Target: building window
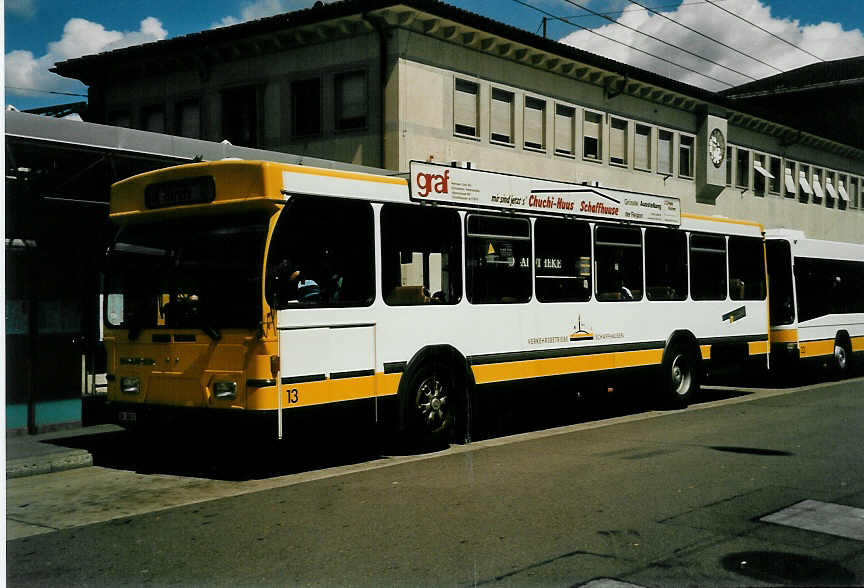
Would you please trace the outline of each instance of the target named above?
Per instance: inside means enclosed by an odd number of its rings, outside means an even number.
[[[658,165],[657,170],[659,174],[672,175],[673,171],[673,133],[665,130],[658,130]]]
[[[797,179],[796,166],[795,162],[785,161],[783,165],[784,175],[783,185],[782,189],[785,197],[792,198],[796,197],[798,183]]]
[[[334,79],[336,102],[335,122],[337,130],[344,130],[363,129],[367,127],[367,90],[366,73],[362,71],[355,71],[336,75]]]
[[[201,113],[200,102],[197,100],[189,100],[178,103],[175,108],[176,122],[176,128],[179,135],[185,137],[198,139],[201,138]]]
[[[654,301],[685,300],[688,292],[687,279],[687,253],[686,234],[682,231],[659,228],[647,228],[645,232],[645,262],[646,290],[648,299]]]
[[[628,301],[641,300],[643,296],[642,277],[642,236],[641,229],[634,227],[597,226],[595,230],[595,254],[596,296],[598,301]]]
[[[147,131],[161,133],[165,133],[165,110],[163,106],[155,106],[142,109],[141,118],[141,129]]]
[[[683,134],[679,136],[679,176],[687,178],[692,178],[694,174],[694,137]]]
[[[628,121],[612,117],[610,127],[610,164],[627,165],[628,161],[627,155],[628,139]]]
[[[584,113],[583,130],[583,158],[598,161],[602,159],[602,146],[601,142],[603,119],[603,114],[587,111]]]
[[[749,188],[750,182],[750,151],[738,148],[736,150],[736,187],[745,189]]]
[[[234,145],[253,147],[259,147],[259,109],[258,102],[260,89],[256,86],[248,86],[222,91],[222,138]]]
[[[754,171],[754,193],[758,196],[764,196],[767,182],[771,180],[771,175],[765,165],[765,155],[759,154],[754,154],[754,161],[753,165]]]
[[[726,241],[722,235],[690,235],[690,285],[691,295],[694,300],[726,300],[727,282]]]
[[[514,93],[496,88],[493,88],[491,92],[490,125],[490,137],[491,141],[512,145],[514,141]]]
[[[467,216],[466,271],[466,291],[469,302],[473,304],[506,303],[517,303],[530,301],[532,291],[531,242],[530,221],[526,218],[516,218],[500,216],[472,214]]]
[[[299,137],[316,135],[320,134],[322,129],[321,120],[321,82],[319,78],[311,78],[303,80],[296,80],[291,83],[292,136]]]
[[[781,189],[781,184],[782,180],[781,173],[781,162],[780,158],[774,157],[769,157],[769,170],[771,177],[768,182],[769,191],[773,193],[779,193]]]
[[[860,195],[859,182],[857,178],[850,176],[848,188],[848,192],[850,197],[850,207],[854,209],[859,208],[860,204]]]
[[[850,206],[848,187],[849,183],[847,175],[839,175],[838,178],[837,192],[839,197],[838,202],[838,208],[845,209]]]
[[[574,130],[575,114],[575,109],[571,107],[560,104],[556,106],[555,129],[555,152],[560,155],[573,156],[575,153]]]
[[[821,203],[824,198],[824,193],[821,170],[814,168],[812,174],[812,184],[811,184],[813,196],[813,203]],[[802,173],[806,180],[807,172],[809,171],[807,166],[802,165],[801,167]]]
[[[542,150],[545,149],[545,119],[546,105],[545,101],[530,97],[526,97],[524,107],[524,144],[525,148]]]
[[[635,124],[635,131],[634,160],[634,168],[644,170],[650,170],[652,165],[651,158],[651,127],[643,125]]]
[[[726,150],[726,185],[731,188],[733,181],[733,163],[732,163],[734,152],[732,147],[728,146]]]
[[[479,87],[476,83],[456,78],[455,82],[454,97],[454,132],[458,135],[462,135],[472,137],[479,137],[478,131]]]
[[[534,225],[535,235],[535,289],[538,300],[542,302],[586,301],[590,299],[591,289],[591,255],[590,230],[588,222],[546,218],[538,218]]]
[[[382,243],[382,288],[385,304],[396,306],[439,304],[457,304],[461,298],[461,219],[455,210],[423,208],[409,205],[385,204],[381,209]]]
[[[840,205],[837,201],[838,197],[834,183],[836,178],[836,173],[825,170],[824,180],[825,184],[824,186],[826,207],[830,208],[834,208],[835,204]]]
[[[799,165],[798,171],[799,201],[803,203],[808,202],[813,189],[811,188],[809,175],[810,173],[809,167],[805,165]],[[819,189],[820,191],[820,199],[821,197],[821,185]]]

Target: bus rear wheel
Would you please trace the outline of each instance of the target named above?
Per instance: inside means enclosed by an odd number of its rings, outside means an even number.
[[[847,341],[841,337],[837,337],[834,343],[833,366],[833,370],[836,376],[841,379],[849,376],[851,355]]]
[[[661,400],[662,405],[668,408],[685,408],[697,393],[699,388],[699,371],[696,356],[692,349],[688,346],[680,343],[674,343],[666,350],[662,366],[660,386]]]

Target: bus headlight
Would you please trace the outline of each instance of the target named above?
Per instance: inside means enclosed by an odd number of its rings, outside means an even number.
[[[219,399],[232,399],[236,397],[237,387],[237,383],[233,381],[214,381],[213,386],[213,392],[215,397]]]
[[[125,394],[138,394],[140,391],[140,377],[122,377],[121,380],[121,392]]]

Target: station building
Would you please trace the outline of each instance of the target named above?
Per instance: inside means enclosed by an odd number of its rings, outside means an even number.
[[[864,140],[843,130],[861,119],[864,102],[850,100],[851,113],[835,106],[831,84],[824,84],[802,106],[817,113],[830,113],[836,123],[820,125],[817,117],[784,116],[778,105],[792,102],[783,92],[756,100],[751,92],[712,92],[543,38],[435,0],[346,0],[277,16],[58,63],[53,71],[89,85],[89,121],[367,165],[405,173],[411,160],[469,164],[474,168],[675,196],[686,213],[755,219],[769,228],[796,228],[815,238],[864,242]],[[832,87],[861,92],[861,77]],[[801,73],[815,89],[822,70]],[[864,58],[854,58],[850,66],[860,68]]]

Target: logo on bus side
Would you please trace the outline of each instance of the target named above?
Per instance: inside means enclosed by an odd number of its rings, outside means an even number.
[[[418,173],[416,177],[416,183],[418,190],[418,195],[422,197],[426,197],[433,191],[437,194],[449,194],[449,170],[445,170],[442,174]]]

